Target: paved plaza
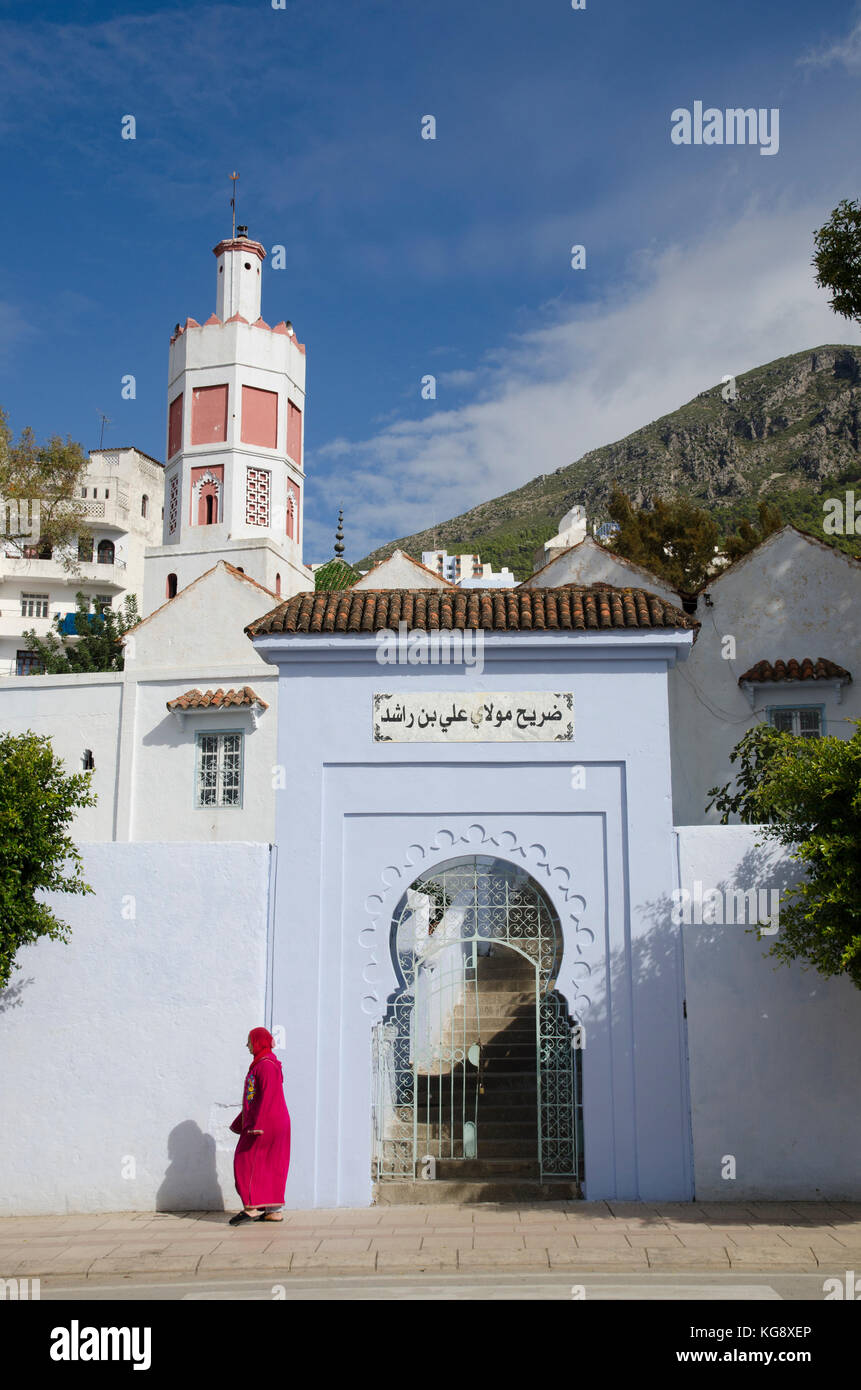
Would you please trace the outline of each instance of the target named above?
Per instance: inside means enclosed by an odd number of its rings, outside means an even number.
[[[565,1202],[536,1205],[420,1205],[286,1212],[283,1223],[256,1223],[230,1228],[228,1212],[132,1213],[0,1217],[0,1277],[54,1279],[75,1276],[173,1275],[203,1279],[218,1274],[372,1275],[470,1272],[667,1273],[764,1272],[821,1274],[823,1279],[861,1268],[861,1203],[664,1204]]]

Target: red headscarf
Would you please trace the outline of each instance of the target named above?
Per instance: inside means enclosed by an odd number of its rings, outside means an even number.
[[[263,1057],[273,1055],[274,1039],[271,1033],[263,1027],[252,1029],[249,1035],[254,1055],[253,1059],[255,1063]]]

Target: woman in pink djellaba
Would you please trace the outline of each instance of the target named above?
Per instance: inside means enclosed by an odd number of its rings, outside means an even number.
[[[230,1219],[230,1224],[237,1226],[253,1220],[281,1221],[290,1156],[290,1118],[284,1095],[282,1067],[273,1050],[274,1037],[264,1028],[254,1028],[248,1036],[247,1047],[254,1056],[245,1080],[242,1111],[229,1127],[239,1136],[234,1158],[235,1185],[245,1209]]]

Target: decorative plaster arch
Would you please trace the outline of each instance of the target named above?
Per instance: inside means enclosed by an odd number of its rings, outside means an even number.
[[[192,487],[192,518],[198,525],[200,498],[203,488],[211,486],[214,490],[216,501],[216,522],[222,522],[222,510],[223,490],[222,481],[209,470],[195,478]]]
[[[489,854],[523,868],[538,882],[551,900],[562,927],[562,957],[555,987],[567,1000],[573,1018],[584,1025],[593,999],[587,988],[595,966],[596,932],[581,923],[587,908],[586,899],[573,888],[570,869],[560,865],[553,867],[551,857],[541,843],[521,845],[515,833],[508,830],[491,835],[479,823],[473,823],[461,834],[446,828],[439,829],[428,845],[410,844],[404,853],[402,865],[390,864],[381,870],[382,890],[367,897],[364,907],[372,921],[360,931],[359,942],[369,954],[361,974],[366,990],[360,1004],[372,1027],[386,1016],[389,997],[399,985],[390,951],[390,929],[396,903],[418,875],[438,863],[468,853]]]

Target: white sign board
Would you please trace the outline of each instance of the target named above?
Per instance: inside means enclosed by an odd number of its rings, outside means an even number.
[[[375,742],[490,742],[573,741],[573,693],[542,692],[466,693],[421,693],[375,694],[373,698],[373,736]]]

